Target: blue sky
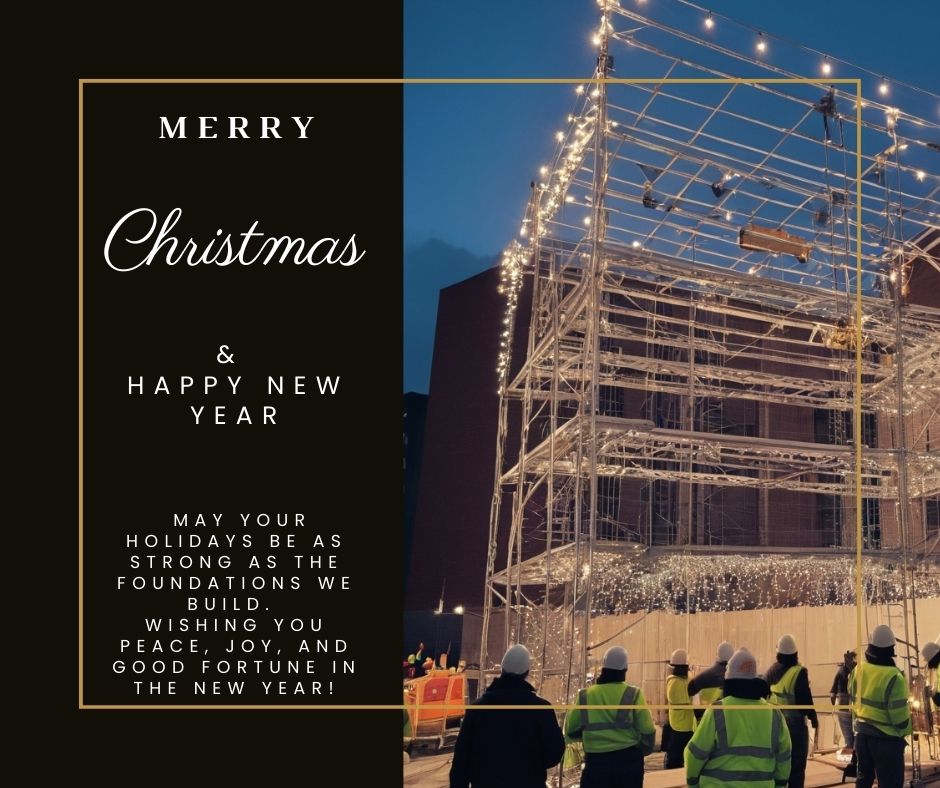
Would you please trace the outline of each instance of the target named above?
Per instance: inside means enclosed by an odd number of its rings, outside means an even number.
[[[494,255],[516,236],[531,181],[552,152],[552,134],[561,126],[574,101],[571,86],[410,85],[405,88],[404,223],[406,249],[434,237],[479,256]],[[475,0],[470,1],[404,0],[405,77],[589,77],[594,67],[595,51],[589,40],[600,16],[595,0]],[[780,37],[866,67],[872,71],[940,93],[940,68],[936,53],[936,32],[940,27],[940,3],[924,0],[889,3],[860,0],[849,3],[821,3],[816,0],[763,1],[714,0],[700,4]],[[816,77],[821,59],[776,43],[767,59],[795,73]],[[429,361],[412,352],[406,336],[406,387],[417,388]],[[406,310],[432,314],[436,309],[436,298],[409,298],[408,265],[406,260]],[[621,0],[622,5],[669,14],[676,0]],[[733,47],[751,34],[719,23],[711,34]],[[932,99],[912,111],[937,119],[940,106]],[[630,71],[631,63],[617,62],[617,76],[663,76]],[[899,88],[897,102],[907,108]]]

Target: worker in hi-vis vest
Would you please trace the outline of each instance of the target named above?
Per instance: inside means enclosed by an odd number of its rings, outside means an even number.
[[[913,733],[908,698],[908,687],[904,675],[894,663],[896,637],[887,625],[878,625],[871,633],[864,658],[856,667],[849,678],[849,692],[855,718],[855,750],[858,760],[856,785],[862,788],[871,788],[876,776],[880,788],[902,788],[905,775],[904,752],[906,745],[905,737]]]
[[[704,788],[780,788],[786,785],[790,771],[790,736],[782,714],[764,699],[767,684],[758,677],[756,659],[746,648],[736,650],[728,662],[724,685],[724,697],[706,709],[685,751],[686,785]]]
[[[933,712],[935,716],[940,705],[940,688],[936,684],[937,669],[940,664],[940,646],[935,642],[929,642],[922,647],[921,654],[925,664],[925,669],[928,675],[928,679],[929,687],[928,692],[931,698],[933,705]],[[934,717],[934,724],[938,721]]]
[[[691,701],[688,686],[689,682],[688,677],[689,668],[687,653],[684,649],[675,649],[669,658],[670,674],[666,680],[666,698],[669,706],[668,717],[671,733],[666,751],[664,769],[676,769],[684,766],[683,755],[686,746],[691,738],[695,725],[695,718],[692,709],[674,708],[678,706],[691,706]]]
[[[722,698],[725,673],[728,661],[734,652],[733,646],[728,641],[724,641],[717,646],[716,661],[713,665],[698,674],[689,681],[688,689],[690,697],[698,694],[700,702],[703,707],[711,704]],[[705,708],[695,709],[696,718],[701,719]]]
[[[776,662],[767,670],[766,679],[771,691],[770,703],[783,706],[802,705],[811,707],[806,709],[784,709],[783,714],[790,733],[792,751],[791,768],[788,784],[789,788],[803,788],[805,781],[805,774],[809,745],[809,736],[806,725],[807,718],[814,729],[818,729],[818,716],[814,709],[807,669],[799,664],[796,642],[792,635],[785,634],[778,640]]]
[[[628,656],[626,650],[620,647],[612,647],[604,654],[601,674],[593,685],[579,691],[577,703],[579,707],[568,712],[564,732],[570,740],[581,739],[586,759],[580,782],[581,788],[630,788],[643,785],[644,767],[644,756],[653,751],[655,728],[641,688],[626,683]],[[633,706],[642,707],[637,709],[595,708],[590,706]]]

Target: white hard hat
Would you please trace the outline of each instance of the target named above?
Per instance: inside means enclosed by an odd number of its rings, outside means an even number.
[[[688,658],[686,650],[682,649],[677,649],[672,652],[669,660],[669,664],[674,665],[688,665]]]
[[[873,629],[869,640],[870,644],[877,647],[885,648],[895,646],[896,642],[895,635],[889,626],[881,624]]]
[[[603,656],[602,667],[607,669],[616,670],[627,670],[628,666],[628,653],[623,647],[615,646],[608,649]]]
[[[777,653],[784,655],[789,655],[796,654],[798,650],[796,642],[793,636],[789,634],[785,634],[779,638],[777,646]]]
[[[929,642],[924,645],[921,651],[921,654],[926,663],[928,662],[936,656],[940,651],[940,645],[934,642]]]
[[[725,679],[754,679],[757,675],[757,665],[755,657],[745,648],[736,650],[729,660],[726,668],[725,675]]]
[[[722,662],[728,662],[733,654],[734,652],[733,646],[727,641],[723,641],[717,648],[717,661]]]
[[[520,675],[527,673],[530,668],[531,659],[529,651],[524,645],[517,644],[510,647],[506,652],[501,663],[502,672]]]

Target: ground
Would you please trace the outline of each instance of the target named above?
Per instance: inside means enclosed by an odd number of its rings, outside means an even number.
[[[404,767],[404,778],[403,785],[409,788],[447,788],[452,752],[445,752],[440,754],[415,756]],[[663,753],[654,753],[646,758],[646,777],[644,781],[644,788],[679,788],[685,786],[683,770],[662,771]],[[841,784],[842,770],[833,765],[834,759],[823,757],[808,760],[806,775],[806,788],[819,788]],[[925,785],[940,785],[940,762],[930,761],[924,768]]]

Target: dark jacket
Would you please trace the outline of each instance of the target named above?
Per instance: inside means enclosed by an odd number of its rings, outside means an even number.
[[[704,689],[724,686],[724,680],[727,662],[716,662],[710,667],[700,673],[690,680],[688,690],[690,697]]]
[[[791,667],[798,664],[797,655],[787,655],[777,654],[777,660],[767,671],[766,680],[769,685],[777,683],[787,671]],[[814,701],[810,689],[807,670],[802,666],[796,678],[794,687],[795,697],[795,705],[813,705]],[[814,728],[818,728],[818,718],[815,709],[796,710],[808,719]]]
[[[457,738],[450,775],[450,788],[544,788],[548,769],[558,764],[564,752],[564,739],[553,709],[477,710],[470,708],[465,715]],[[520,676],[502,676],[495,679],[483,695],[471,705],[550,705],[548,701],[536,695],[534,688]]]
[[[754,699],[767,698],[769,691],[767,683],[763,678],[758,677],[753,679],[744,679],[742,678],[726,680],[724,686],[724,695],[745,699]]]
[[[846,705],[850,702],[848,688],[848,681],[852,668],[848,667],[844,664],[842,664],[835,675],[830,692],[830,698],[842,705]]]

